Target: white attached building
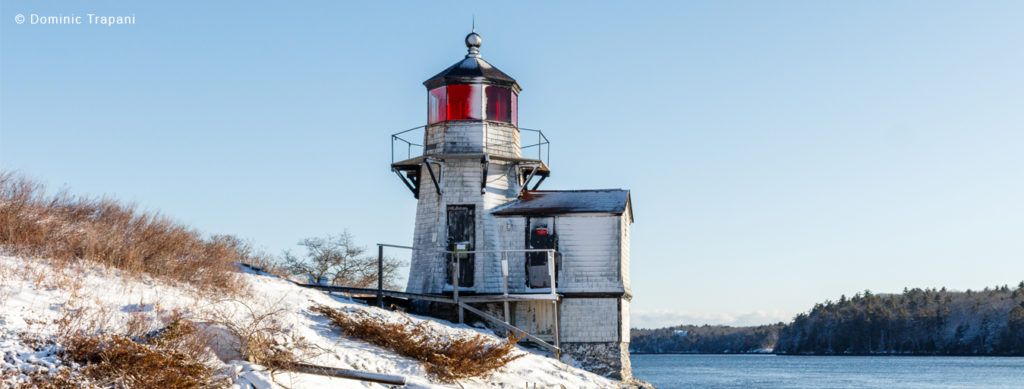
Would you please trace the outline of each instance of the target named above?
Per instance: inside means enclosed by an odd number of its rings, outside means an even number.
[[[630,284],[629,277],[629,231],[633,218],[628,190],[536,190],[551,173],[546,163],[549,143],[541,132],[518,127],[517,106],[520,86],[514,79],[483,60],[479,54],[480,36],[473,32],[466,37],[467,57],[423,83],[428,89],[428,125],[392,136],[393,160],[392,167],[418,200],[411,269],[406,292],[427,295],[457,294],[480,310],[500,316],[509,324],[556,345],[568,356],[595,372],[622,379],[631,377],[628,352]],[[406,155],[396,161],[395,150]]]

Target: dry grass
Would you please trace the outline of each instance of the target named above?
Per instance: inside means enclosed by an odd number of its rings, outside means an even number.
[[[345,335],[363,340],[376,345],[390,349],[402,355],[420,360],[431,377],[441,382],[452,383],[459,379],[488,376],[508,363],[523,356],[523,353],[513,353],[520,336],[511,336],[503,342],[492,342],[482,335],[466,338],[454,338],[432,332],[423,324],[415,325],[410,322],[402,323],[391,323],[381,322],[367,316],[338,311],[324,305],[317,305],[310,309],[325,316],[335,325],[342,329]]]
[[[35,331],[21,334],[22,342],[36,350],[51,353],[58,357],[56,368],[45,368],[40,365],[21,371],[10,371],[0,375],[0,382],[16,388],[217,388],[228,386],[227,377],[206,364],[213,357],[208,347],[209,336],[195,324],[174,313],[165,325],[155,331],[146,331],[154,325],[153,320],[141,320],[128,326],[127,331],[143,334],[135,337],[126,333],[111,333],[93,326],[92,319],[77,309],[54,321],[54,325],[75,327],[80,329],[62,331],[51,337],[34,335]],[[47,323],[32,321],[29,326],[45,325]]]
[[[194,324],[184,320],[176,320],[161,331],[147,338],[133,339],[124,335],[74,335],[62,340],[66,347],[65,358],[84,365],[79,373],[90,379],[93,384],[104,387],[145,388],[212,388],[225,386],[225,381],[203,362],[207,353],[202,337]]]
[[[8,389],[56,389],[79,388],[96,388],[86,377],[76,374],[68,368],[64,368],[56,371],[35,371],[26,373],[18,372],[0,372],[0,384],[6,384]]]
[[[25,177],[8,172],[0,172],[0,247],[14,254],[49,258],[66,263],[76,259],[87,259],[134,274],[147,273],[155,277],[189,283],[205,289],[232,290],[239,286],[232,262],[249,262],[257,257],[248,245],[236,238],[222,235],[205,238],[198,232],[156,213],[139,211],[135,206],[125,204],[109,198],[98,199],[71,195],[63,191],[49,196],[43,186]]]

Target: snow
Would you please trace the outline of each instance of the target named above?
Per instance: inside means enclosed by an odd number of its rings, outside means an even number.
[[[0,373],[26,374],[38,369],[54,370],[78,367],[59,359],[61,347],[53,342],[59,332],[68,329],[53,323],[57,319],[75,317],[74,326],[118,332],[128,327],[134,314],[157,319],[178,312],[195,321],[211,320],[248,325],[262,313],[276,312],[276,323],[285,329],[284,338],[304,340],[322,351],[305,361],[312,364],[407,377],[408,388],[485,387],[599,388],[620,387],[620,383],[521,348],[516,351],[525,354],[490,377],[460,381],[454,387],[431,381],[417,361],[365,342],[344,337],[325,318],[308,310],[313,304],[320,304],[355,314],[367,315],[379,321],[421,323],[446,336],[459,337],[481,334],[498,339],[494,334],[484,329],[370,307],[347,299],[300,287],[273,276],[247,271],[240,275],[251,291],[245,296],[213,296],[186,285],[174,285],[147,277],[125,277],[118,271],[84,261],[61,267],[45,260],[0,256]],[[280,388],[279,384],[294,388],[381,388],[386,386],[353,380],[296,373],[278,372],[272,376],[262,367],[241,361],[221,347],[215,350],[220,359],[211,362],[234,381],[234,388]],[[30,335],[50,342],[41,346],[29,344],[22,335]]]

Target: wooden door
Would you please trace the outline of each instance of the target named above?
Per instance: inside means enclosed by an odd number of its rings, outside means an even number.
[[[466,251],[475,250],[475,205],[448,205],[447,210],[447,221],[448,229],[447,238],[448,250],[455,250],[459,244],[464,245]],[[460,287],[474,287],[474,254],[469,254],[461,257],[458,272],[458,283]],[[450,284],[451,282],[455,259],[453,255],[448,256],[449,263],[446,284]]]

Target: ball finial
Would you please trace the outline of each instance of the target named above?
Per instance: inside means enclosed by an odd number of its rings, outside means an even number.
[[[467,57],[480,57],[479,53],[479,49],[482,43],[482,37],[474,31],[467,35],[465,39],[465,43],[468,49]]]

